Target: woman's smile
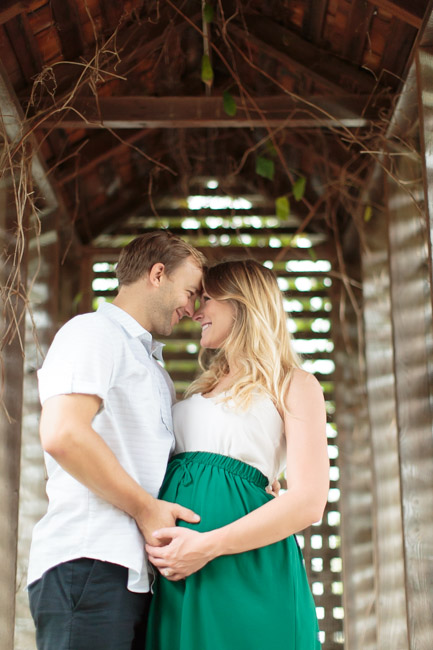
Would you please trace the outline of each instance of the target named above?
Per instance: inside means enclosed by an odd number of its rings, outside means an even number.
[[[235,316],[235,310],[232,304],[227,300],[217,300],[205,293],[201,297],[200,305],[194,314],[193,319],[201,324],[202,329],[201,346],[206,348],[215,349],[222,347],[232,329]]]

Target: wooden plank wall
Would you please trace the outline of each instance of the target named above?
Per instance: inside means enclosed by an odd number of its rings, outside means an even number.
[[[45,473],[43,456],[38,433],[40,406],[38,394],[36,370],[41,366],[43,357],[58,327],[59,279],[59,266],[58,214],[54,212],[49,215],[44,215],[40,222],[41,232],[37,238],[35,228],[29,229],[28,281],[33,321],[28,314],[26,328],[22,430],[19,521],[15,634],[15,649],[20,650],[32,650],[36,648],[34,626],[29,613],[27,592],[25,588],[27,576],[28,557],[33,527],[46,511],[47,503],[45,491]],[[37,339],[33,330],[33,322],[37,330]]]
[[[339,436],[341,507],[341,526],[344,588],[343,599],[345,614],[344,626],[345,640],[345,650],[376,650],[377,622],[376,614],[373,542],[373,495],[371,489],[373,478],[371,445],[363,369],[362,344],[360,349],[358,316],[347,296],[343,283],[334,283],[333,300],[333,319],[335,374],[336,419]],[[346,256],[346,274],[353,279],[359,279],[358,241],[351,236],[345,246]],[[360,302],[359,291],[355,298]]]
[[[422,169],[419,158],[415,154],[412,158],[398,156],[395,167],[399,178],[405,179],[405,186],[400,186],[388,177],[387,182],[390,253],[391,299],[391,312],[394,346],[398,439],[402,496],[402,520],[404,539],[406,594],[410,650],[430,650],[433,637],[433,563],[433,538],[431,532],[433,509],[433,450],[431,394],[432,390],[432,377],[430,373],[432,358],[432,314],[428,225],[424,211],[420,211],[413,200],[422,200]]]
[[[375,536],[375,581],[377,624],[377,650],[391,648],[408,649],[408,640],[405,589],[403,530],[401,514],[401,490],[396,409],[393,338],[391,318],[390,274],[389,265],[388,228],[386,212],[375,210],[369,223],[365,225],[363,257],[362,255],[365,335],[366,341],[365,352],[373,477],[373,495],[374,505],[373,516]]]
[[[0,566],[0,646],[2,650],[13,650],[17,550],[21,438],[21,423],[23,384],[23,352],[20,340],[24,341],[24,318],[25,302],[22,298],[25,294],[26,270],[26,252],[24,243],[22,263],[18,266],[14,257],[16,241],[15,232],[17,219],[10,175],[5,174],[0,181],[0,243],[2,251],[0,266],[0,285],[3,289],[11,271],[20,271],[20,276],[12,281],[14,314],[9,309],[4,312],[3,295],[0,295],[1,325],[1,338],[7,332],[10,325],[18,324],[18,333],[2,350],[1,378],[0,431],[0,554],[3,560]]]
[[[387,175],[374,187],[373,203],[378,204],[377,197],[382,196],[384,209],[374,209],[372,219],[363,226],[364,246],[362,252],[366,368],[373,474],[375,583],[377,623],[377,650],[387,650],[390,646],[404,650],[430,650],[433,636],[433,568],[431,562],[433,547],[431,532],[433,509],[432,364],[431,244],[429,224],[424,211],[421,157],[417,154],[410,155],[393,156],[392,176]],[[428,195],[433,189],[426,186]],[[393,149],[392,153],[403,153]]]

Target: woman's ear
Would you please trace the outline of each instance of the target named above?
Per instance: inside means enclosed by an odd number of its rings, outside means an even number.
[[[165,271],[165,267],[163,263],[155,263],[151,268],[149,274],[149,280],[152,286],[159,287],[160,283]]]

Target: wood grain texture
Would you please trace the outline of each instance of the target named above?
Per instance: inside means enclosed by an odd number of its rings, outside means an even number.
[[[36,650],[34,623],[30,615],[27,590],[25,590],[30,544],[33,527],[46,511],[47,501],[45,490],[45,468],[42,449],[38,432],[40,412],[36,370],[41,366],[45,354],[58,328],[59,276],[60,265],[59,226],[59,215],[55,212],[41,220],[41,232],[37,243],[34,225],[29,230],[28,276],[30,284],[37,274],[36,281],[32,283],[30,295],[34,320],[37,325],[37,344],[30,319],[26,323],[25,361],[21,455],[20,496],[17,562],[17,583],[15,629],[15,649]]]
[[[213,128],[276,127],[316,129],[326,127],[340,127],[355,128],[367,126],[371,120],[377,117],[379,106],[368,105],[368,97],[356,95],[343,94],[339,96],[334,95],[294,98],[285,95],[262,97],[256,97],[251,103],[236,97],[237,111],[235,116],[229,116],[225,111],[222,97],[144,97],[140,96],[108,97],[99,97],[97,103],[94,98],[78,99],[73,102],[73,110],[66,111],[60,121],[58,116],[41,119],[41,127],[98,129],[104,127],[115,129],[186,128]]]
[[[392,320],[394,341],[397,417],[402,496],[402,505],[410,650],[430,650],[433,636],[433,604],[431,596],[433,592],[433,539],[431,533],[431,520],[433,509],[433,479],[432,394],[432,312],[428,249],[429,230],[425,213],[416,206],[413,199],[422,201],[421,166],[417,157],[398,157],[397,170],[398,176],[405,179],[405,186],[399,186],[390,180],[388,190]],[[412,197],[407,195],[409,187]]]
[[[420,128],[420,139],[423,153],[422,157],[424,188],[424,198],[429,235],[428,240],[429,253],[428,257],[430,261],[429,267],[430,275],[430,294],[433,305],[433,267],[432,263],[433,229],[433,193],[431,188],[433,187],[433,109],[429,96],[429,89],[433,81],[433,44],[431,41],[428,46],[423,46],[418,49],[416,60],[416,66]]]
[[[343,600],[345,611],[345,650],[377,650],[377,630],[373,532],[372,455],[365,386],[359,354],[359,323],[356,315],[345,295],[342,283],[333,283],[333,326],[334,340],[336,420],[339,437],[339,449],[341,472],[341,525],[344,591]],[[344,248],[347,274],[353,278],[358,278],[359,266],[357,236],[353,233],[355,244]],[[340,303],[345,300],[344,321],[340,317]]]
[[[394,356],[391,320],[391,306],[387,223],[381,211],[375,210],[371,219],[364,227],[365,249],[362,257],[365,342],[365,358],[367,373],[367,390],[371,437],[373,478],[375,549],[377,632],[377,650],[386,650],[390,648],[409,649],[407,622],[403,528],[401,513],[401,494],[394,368]],[[379,177],[375,190],[379,197],[383,179]]]
[[[24,317],[25,304],[22,299],[12,296],[12,305],[0,304],[2,319],[1,337],[5,334],[10,325],[15,330],[15,318],[19,320],[18,335],[14,336],[9,345],[4,346],[2,352],[2,392],[1,397],[5,408],[0,407],[0,549],[3,560],[0,567],[0,647],[4,650],[14,650],[14,631],[17,549],[19,492],[21,445],[21,425],[24,369],[23,371],[23,354],[20,343],[24,338]],[[13,262],[13,253],[15,245],[16,213],[13,201],[11,176],[4,175],[0,184],[0,219],[1,247],[6,253],[0,268],[0,280],[2,288],[6,284]],[[20,270],[20,281],[14,281],[12,289],[24,295],[23,289],[26,282],[26,256],[25,251]]]

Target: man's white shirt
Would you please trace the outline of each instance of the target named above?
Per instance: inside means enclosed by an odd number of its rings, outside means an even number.
[[[109,303],[102,303],[96,312],[75,317],[59,330],[38,373],[41,404],[52,396],[75,393],[97,395],[102,399],[102,406],[91,425],[111,449],[126,472],[154,497],[158,494],[174,442],[171,409],[174,398],[174,387],[168,375],[155,358],[161,359],[162,344],[152,340],[152,336],[139,323],[123,310]],[[122,565],[129,569],[128,587],[131,591],[144,592],[149,590],[148,568],[144,548],[144,541],[134,520],[127,514],[100,498],[62,469],[52,457],[44,454],[48,475],[47,490],[49,501],[47,513],[34,528],[29,562],[28,585],[40,578],[45,571],[60,563],[82,557],[96,559]]]

